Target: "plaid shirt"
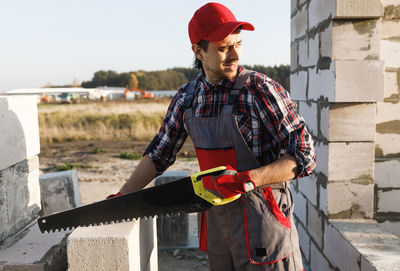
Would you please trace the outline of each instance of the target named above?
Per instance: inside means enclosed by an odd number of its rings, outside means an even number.
[[[247,144],[255,157],[262,166],[273,162],[286,153],[293,155],[297,160],[298,168],[298,174],[297,178],[309,175],[316,165],[316,156],[311,135],[307,131],[303,117],[299,115],[295,109],[295,104],[290,100],[289,93],[273,80],[260,73],[254,73],[249,78],[241,91],[239,98],[235,104],[233,109],[238,121],[238,126]],[[160,130],[146,150],[156,167],[158,175],[163,173],[169,166],[173,164],[179,151],[188,135],[185,129],[183,119],[185,108],[184,104],[187,84],[179,89],[171,102]],[[216,84],[209,83],[204,74],[200,73],[196,80],[194,97],[191,109],[195,117],[205,118],[219,116],[230,90],[233,86],[236,78],[230,80],[226,79]],[[243,68],[239,67],[239,73]]]

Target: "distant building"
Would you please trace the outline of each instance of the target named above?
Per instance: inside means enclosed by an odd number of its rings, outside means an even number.
[[[123,98],[124,94],[124,88],[110,87],[100,87],[96,88],[37,88],[21,89],[17,89],[6,91],[5,95],[37,95],[38,102],[71,102],[74,100],[86,99],[95,100],[112,100],[119,99]]]

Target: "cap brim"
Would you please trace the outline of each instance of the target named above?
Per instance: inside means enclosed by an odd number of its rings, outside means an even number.
[[[249,23],[245,22],[242,22],[236,21],[234,22],[227,22],[223,24],[214,31],[204,38],[204,40],[208,41],[213,42],[221,41],[239,27],[243,30],[253,31],[255,29],[253,25]]]

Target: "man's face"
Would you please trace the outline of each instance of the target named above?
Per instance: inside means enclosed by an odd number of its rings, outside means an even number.
[[[207,50],[205,51],[195,44],[191,47],[197,58],[202,61],[203,68],[205,72],[207,78],[211,83],[216,83],[224,79],[231,79],[235,77],[237,73],[237,69],[241,53],[241,45],[242,41],[239,28],[224,39],[220,41],[216,42],[209,42]]]

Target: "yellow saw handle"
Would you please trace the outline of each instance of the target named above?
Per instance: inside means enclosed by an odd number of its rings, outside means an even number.
[[[222,198],[217,196],[203,187],[203,180],[202,178],[206,176],[214,175],[214,176],[219,174],[227,168],[224,166],[220,166],[218,167],[196,173],[192,175],[191,174],[191,179],[195,193],[198,196],[216,206],[226,204],[231,202],[237,199],[242,195],[238,194],[232,197],[228,198]]]

